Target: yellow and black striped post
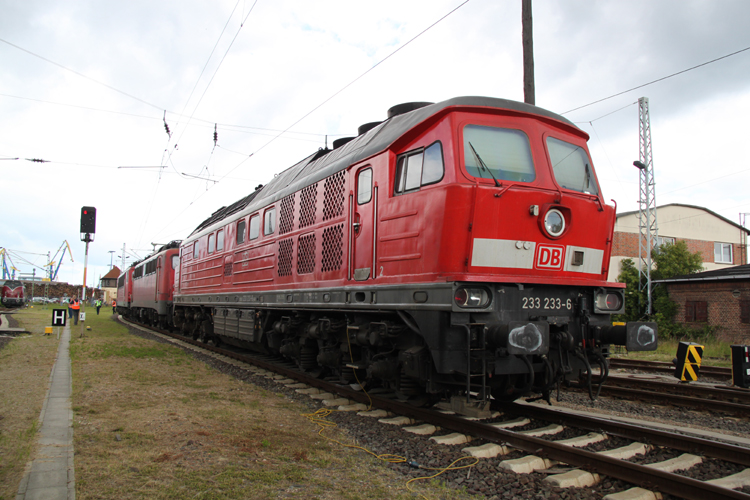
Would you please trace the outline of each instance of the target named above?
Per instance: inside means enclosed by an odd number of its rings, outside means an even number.
[[[679,342],[677,352],[677,356],[673,361],[676,367],[675,373],[675,377],[683,381],[694,381],[698,379],[699,372],[704,346],[693,342]]]

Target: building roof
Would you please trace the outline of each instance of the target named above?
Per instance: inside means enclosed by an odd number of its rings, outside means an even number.
[[[716,217],[727,223],[732,225],[750,235],[750,229],[748,229],[735,222],[732,221],[722,216],[715,212],[704,207],[686,204],[673,203],[671,204],[657,206],[656,210],[669,207],[682,207],[691,208],[704,211],[711,215]],[[633,215],[639,213],[639,211],[631,211],[627,212],[617,213],[617,218]]]
[[[101,277],[101,280],[106,279],[118,279],[119,275],[121,274],[121,270],[116,266],[114,266],[108,273]]]
[[[675,283],[686,282],[709,281],[750,280],[750,264],[730,267],[687,275],[674,277],[667,279],[654,281],[654,283]]]

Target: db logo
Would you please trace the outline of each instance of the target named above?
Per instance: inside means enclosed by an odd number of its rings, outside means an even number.
[[[564,247],[559,245],[537,245],[537,252],[535,260],[535,266],[537,269],[556,270],[562,270],[564,258]]]

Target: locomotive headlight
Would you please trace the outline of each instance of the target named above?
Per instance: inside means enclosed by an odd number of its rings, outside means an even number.
[[[454,301],[459,307],[472,308],[483,307],[489,304],[489,294],[484,288],[477,288],[459,287],[454,294]]]
[[[550,209],[546,214],[544,218],[544,228],[549,235],[553,237],[559,237],[564,232],[566,225],[565,219],[562,213],[556,209]]]
[[[623,308],[624,302],[622,293],[603,290],[595,293],[595,312],[602,312],[609,313],[618,312]]]

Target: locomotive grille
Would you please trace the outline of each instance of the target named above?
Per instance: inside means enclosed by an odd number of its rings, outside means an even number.
[[[323,220],[325,221],[339,216],[343,214],[345,197],[344,192],[345,183],[344,170],[327,178],[324,183],[324,201]]]
[[[226,263],[224,267],[224,276],[231,276],[232,274],[233,268],[233,264],[231,263]]]
[[[279,241],[278,262],[278,276],[280,277],[291,276],[292,272],[292,264],[293,242],[292,237],[284,240]]]
[[[328,272],[341,269],[343,258],[343,223],[327,228],[323,232],[322,255],[322,272]]]
[[[300,202],[299,229],[315,224],[316,214],[317,183],[314,184],[303,189],[301,193]]]
[[[313,272],[315,267],[315,255],[316,241],[315,232],[299,237],[298,245],[297,268],[297,274],[308,274]]]
[[[284,234],[292,231],[294,222],[295,193],[286,197],[281,201],[280,208],[280,212],[279,233]]]

